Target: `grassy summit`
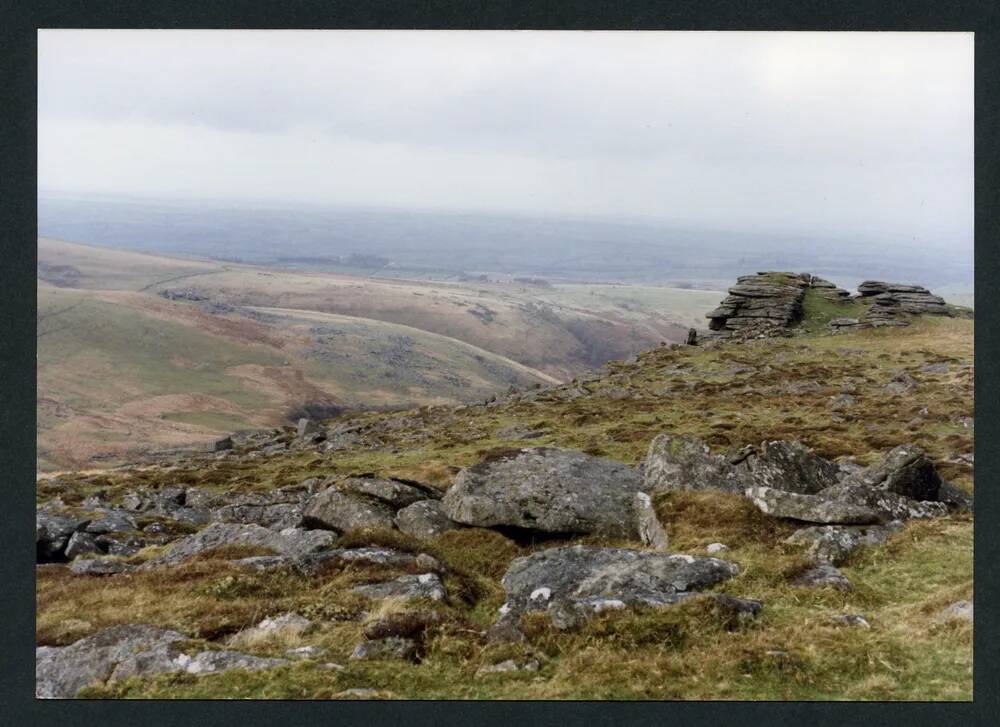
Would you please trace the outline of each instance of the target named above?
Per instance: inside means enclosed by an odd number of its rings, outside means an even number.
[[[525,617],[526,643],[489,643],[483,634],[505,598],[498,582],[512,559],[554,543],[515,541],[494,531],[469,528],[421,541],[394,531],[349,533],[345,544],[381,543],[434,556],[447,565],[448,600],[421,608],[442,612],[443,621],[424,630],[422,662],[347,660],[353,647],[378,618],[405,618],[415,608],[388,601],[374,606],[348,588],[373,576],[372,566],[334,569],[311,576],[246,572],[209,553],[181,566],[104,578],[73,576],[61,565],[38,570],[38,643],[65,644],[116,622],[150,623],[217,643],[266,617],[293,610],[322,623],[306,637],[239,644],[246,652],[274,657],[303,642],[327,649],[324,657],[266,671],[136,679],[88,691],[89,696],[177,698],[331,698],[356,687],[394,698],[610,699],[775,699],[966,700],[972,698],[972,631],[970,623],[938,618],[948,603],[973,597],[971,515],[908,522],[885,546],[856,551],[842,569],[855,586],[852,592],[794,587],[789,581],[806,567],[800,549],[782,542],[797,526],[763,515],[742,496],[710,491],[659,495],[653,502],[670,535],[672,552],[702,554],[709,543],[726,543],[725,558],[741,565],[742,572],[718,590],[764,601],[764,612],[749,624],[733,624],[705,597],[664,609],[605,612],[574,633],[557,631],[542,613]],[[171,465],[65,477],[38,485],[40,503],[57,495],[71,507],[98,489],[113,495],[135,488],[193,485],[220,489],[271,490],[312,477],[367,472],[416,479],[446,490],[459,469],[515,447],[547,445],[572,448],[632,464],[641,463],[652,437],[666,431],[700,436],[717,452],[768,439],[799,439],[827,458],[850,457],[865,465],[898,443],[915,443],[925,449],[943,476],[971,492],[973,468],[955,456],[973,453],[973,321],[924,317],[903,328],[864,330],[833,336],[822,333],[831,314],[822,300],[805,301],[804,335],[701,347],[662,347],[605,367],[598,376],[482,405],[363,415],[355,421],[371,424],[357,445],[334,452],[296,451],[258,459],[191,459]],[[507,659],[538,662],[539,670],[475,676],[478,668]],[[871,629],[834,622],[832,615],[863,614]],[[637,546],[588,536],[576,542]],[[344,665],[343,669],[322,668],[325,661]],[[381,568],[379,577],[405,571]]]

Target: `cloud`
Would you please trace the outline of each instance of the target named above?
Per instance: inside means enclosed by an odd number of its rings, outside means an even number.
[[[615,33],[323,31],[41,31],[39,42],[40,187],[124,194],[287,201],[657,218],[711,226],[822,231],[823,235],[866,233],[927,244],[971,246],[973,191],[972,34],[892,33]]]

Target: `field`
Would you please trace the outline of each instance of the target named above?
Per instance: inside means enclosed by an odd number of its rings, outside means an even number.
[[[45,471],[115,464],[137,452],[194,445],[239,429],[280,424],[305,407],[358,410],[478,401],[507,390],[569,379],[611,359],[625,357],[666,340],[679,340],[719,296],[715,293],[648,286],[429,283],[271,269],[193,258],[179,258],[40,239],[38,299],[38,467]]]
[[[367,627],[397,607],[358,616],[366,608],[348,586],[385,573],[356,568],[313,576],[254,574],[210,558],[181,567],[107,578],[76,578],[57,565],[38,571],[38,643],[64,644],[122,619],[179,629],[196,639],[221,640],[267,616],[294,609],[321,623],[308,637],[240,645],[255,654],[273,656],[307,641],[327,650],[325,659],[345,665],[333,671],[312,660],[264,672],[134,679],[87,691],[91,697],[188,698],[329,698],[358,687],[385,698],[875,700],[967,700],[972,698],[972,624],[939,617],[946,604],[973,597],[972,520],[968,514],[907,523],[885,546],[857,550],[841,569],[854,585],[853,591],[800,588],[788,582],[804,568],[801,552],[783,541],[795,525],[763,516],[738,493],[681,492],[659,495],[654,505],[670,533],[672,552],[701,554],[709,543],[724,542],[743,572],[723,586],[726,593],[763,600],[764,612],[750,624],[732,625],[702,598],[661,611],[607,611],[576,632],[558,631],[542,616],[525,619],[525,643],[490,644],[481,637],[505,597],[497,581],[513,558],[555,543],[512,540],[496,532],[471,528],[420,541],[394,532],[358,532],[342,538],[342,546],[381,543],[434,555],[448,566],[449,601],[437,606],[445,621],[425,634],[425,654],[419,665],[399,660],[356,661],[346,658]],[[944,477],[972,492],[973,467],[958,456],[973,454],[972,320],[924,319],[907,328],[765,340],[716,348],[664,347],[607,367],[599,377],[488,406],[426,408],[406,413],[409,426],[379,428],[378,445],[328,453],[296,452],[265,460],[181,461],[169,467],[60,478],[58,484],[40,483],[40,502],[57,493],[70,504],[101,488],[112,497],[129,489],[182,484],[230,490],[272,490],[313,476],[364,471],[418,479],[445,490],[458,469],[509,447],[525,446],[506,433],[519,428],[542,432],[531,444],[568,447],[634,464],[642,461],[651,438],[664,431],[698,434],[718,452],[773,438],[799,439],[824,456],[869,463],[896,444],[911,442],[924,447]],[[507,658],[538,661],[538,671],[475,677],[478,668]],[[830,620],[835,614],[863,614],[872,628],[852,627]],[[359,420],[390,423],[400,414],[371,412]],[[631,544],[588,536],[577,542],[625,545]],[[835,400],[849,392],[853,403],[843,407]],[[905,371],[911,386],[893,388]]]

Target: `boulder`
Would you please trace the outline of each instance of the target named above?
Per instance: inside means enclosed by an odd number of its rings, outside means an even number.
[[[669,539],[666,530],[659,520],[649,495],[643,492],[636,492],[635,497],[635,503],[637,527],[640,540],[649,547],[660,550],[666,550],[669,545]]]
[[[38,510],[36,514],[36,558],[38,563],[57,562],[66,561],[65,549],[71,536],[76,532],[84,529],[90,521],[87,519],[60,515],[44,510]]]
[[[393,519],[395,511],[381,500],[371,497],[341,491],[335,487],[331,487],[309,498],[303,511],[302,524],[308,528],[318,528],[344,532],[359,528],[393,528]]]
[[[597,613],[603,610],[639,605],[658,607],[672,604],[738,574],[740,569],[735,564],[714,558],[636,550],[575,545],[548,549],[514,560],[501,581],[508,599],[501,611],[503,615],[545,610],[552,612],[554,619],[570,625],[580,615]]]
[[[184,538],[174,544],[168,553],[147,563],[143,567],[175,564],[208,550],[233,545],[257,546],[271,549],[284,556],[299,556],[323,549],[334,543],[335,537],[332,533],[321,531],[308,531],[291,528],[280,531],[276,531],[256,525],[213,523],[199,532]]]
[[[273,529],[280,530],[297,526],[302,520],[305,505],[298,503],[277,503],[275,504],[233,504],[215,508],[211,512],[211,521],[247,524],[256,524]]]
[[[725,457],[711,453],[707,444],[694,436],[665,433],[653,438],[648,451],[643,471],[644,483],[643,489],[647,492],[685,490],[717,489],[734,492],[742,491],[746,485]]]
[[[191,656],[180,654],[175,658],[174,663],[182,670],[190,674],[208,674],[235,669],[250,671],[255,671],[272,668],[288,664],[289,660],[278,658],[266,658],[254,656],[231,650],[221,650],[219,651],[204,651]]]
[[[822,563],[807,571],[792,581],[792,585],[808,587],[832,587],[838,590],[851,590],[852,586],[849,580],[834,566],[827,563]]]
[[[886,454],[881,460],[852,477],[848,478],[845,482],[888,491],[914,500],[937,501],[942,481],[933,463],[921,448],[915,445],[899,445]]]
[[[745,495],[764,513],[772,516],[822,524],[866,524],[875,523],[880,520],[879,513],[869,507],[827,497],[792,493],[767,487],[750,487],[745,490]]]
[[[879,519],[885,521],[935,517],[946,514],[949,508],[945,503],[926,501],[917,501],[887,490],[844,481],[818,493],[820,498],[829,498],[846,506],[850,505],[874,511]]]
[[[837,483],[840,475],[840,470],[837,465],[815,454],[799,441],[766,441],[752,450],[746,458],[736,466],[738,475],[742,475],[744,482],[757,486],[764,486],[795,493],[812,494]]]
[[[64,554],[67,559],[72,560],[81,555],[94,554],[98,554],[103,553],[94,535],[86,532],[77,531],[70,536],[65,547]]]
[[[422,500],[439,499],[438,493],[431,488],[416,482],[397,479],[381,478],[368,475],[347,478],[336,485],[343,492],[372,497],[383,502],[394,510],[400,509]]]
[[[520,664],[513,659],[508,659],[497,663],[483,665],[475,672],[475,678],[479,679],[494,674],[502,674],[520,672],[537,672],[539,668],[539,664],[537,660],[532,659]]]
[[[448,517],[441,502],[437,500],[420,500],[401,509],[395,515],[394,522],[397,528],[404,533],[420,538],[433,537],[459,526]]]
[[[462,471],[442,500],[444,511],[450,519],[463,524],[483,527],[508,526],[550,533],[595,533],[621,537],[635,537],[637,532],[634,514],[634,494],[642,489],[642,478],[635,469],[620,463],[587,455],[577,451],[551,448],[521,449],[508,455],[488,460]]]
[[[374,599],[396,598],[401,599],[427,599],[435,601],[443,601],[446,595],[446,591],[437,574],[433,573],[427,573],[418,575],[404,575],[389,581],[353,587],[352,591]]]
[[[862,546],[871,546],[884,543],[890,535],[901,527],[901,522],[895,521],[886,525],[852,526],[831,525],[807,527],[797,531],[787,538],[786,543],[806,546],[808,556],[814,563],[828,563],[834,565],[841,565],[853,551]]]
[[[84,528],[85,532],[97,535],[124,532],[137,532],[139,528],[135,520],[127,511],[115,508],[107,509],[98,509],[99,516],[88,523]]]
[[[77,575],[87,575],[98,576],[113,575],[130,571],[135,570],[136,566],[117,560],[101,559],[90,559],[76,558],[69,566],[70,571]]]
[[[944,609],[940,615],[942,619],[950,620],[952,619],[973,622],[974,610],[973,602],[963,600],[951,604]]]
[[[389,637],[381,639],[367,640],[357,645],[350,656],[351,660],[374,659],[393,659],[416,660],[417,656],[418,646],[414,640],[400,637]]]
[[[298,420],[296,433],[298,438],[303,438],[318,433],[320,430],[320,426],[318,422],[305,417]]]
[[[109,680],[120,665],[119,676],[171,670],[172,647],[187,638],[176,631],[140,624],[128,624],[105,628],[66,647],[40,647],[36,649],[36,697],[41,698],[73,698],[80,689]]]

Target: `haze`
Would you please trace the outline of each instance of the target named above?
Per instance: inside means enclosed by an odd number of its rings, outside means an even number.
[[[225,202],[248,200],[280,206],[295,203],[434,211],[442,210],[641,220],[696,229],[789,233],[817,239],[870,239],[889,249],[934,249],[971,262],[973,219],[973,35],[949,33],[793,33],[258,31],[40,31],[39,35],[39,192]]]

